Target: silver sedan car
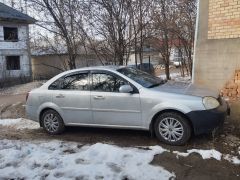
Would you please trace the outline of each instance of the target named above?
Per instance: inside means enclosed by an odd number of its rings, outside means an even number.
[[[39,88],[35,89],[28,93],[27,98],[26,110],[29,118],[40,123],[40,126],[44,128],[49,134],[59,134],[63,132],[66,126],[85,126],[111,128],[121,128],[147,130],[156,135],[158,139],[165,143],[173,145],[183,145],[188,141],[192,134],[198,135],[204,133],[209,133],[223,124],[224,119],[230,111],[226,102],[216,93],[190,85],[184,85],[180,83],[166,83],[161,79],[141,71],[133,68],[113,66],[114,67],[91,67],[67,71],[60,74],[51,79]]]

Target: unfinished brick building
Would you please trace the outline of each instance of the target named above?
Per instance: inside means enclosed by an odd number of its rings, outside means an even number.
[[[194,68],[193,83],[206,86],[210,88],[219,90],[224,89],[224,95],[237,96],[238,92],[240,89],[240,84],[238,81],[238,73],[240,69],[240,0],[199,0],[198,9],[197,31],[196,36],[196,46],[194,60]]]
[[[27,15],[20,12],[0,2],[0,85],[1,87],[4,83],[9,85],[11,79],[12,80],[19,81],[19,77],[23,77],[30,78],[31,76],[31,63],[30,58],[29,35],[29,24],[35,23],[35,20]]]

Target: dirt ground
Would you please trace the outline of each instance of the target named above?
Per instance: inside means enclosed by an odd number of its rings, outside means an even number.
[[[224,130],[220,135],[205,135],[193,137],[187,145],[178,147],[165,145],[157,140],[156,137],[151,137],[149,132],[142,131],[124,130],[94,128],[72,127],[68,127],[66,132],[64,134],[57,136],[51,136],[45,133],[43,129],[41,128],[33,130],[28,129],[22,130],[0,126],[0,139],[7,139],[31,141],[32,140],[58,140],[79,142],[83,144],[92,144],[100,142],[117,145],[123,147],[130,147],[159,145],[171,151],[178,151],[185,152],[189,149],[216,149],[222,153],[234,155],[240,157],[239,153],[240,149],[240,102],[230,102],[232,114],[225,123]],[[232,164],[225,160],[219,161],[213,159],[207,160],[203,160],[201,156],[194,153],[186,157],[182,157],[176,158],[175,154],[166,152],[156,156],[152,162],[155,165],[160,165],[171,172],[175,172],[177,179],[191,180],[200,179],[210,180],[214,179],[221,180],[229,179],[234,180],[240,179],[240,166]],[[17,95],[0,95],[0,119],[9,118],[25,118],[25,94],[19,94]]]

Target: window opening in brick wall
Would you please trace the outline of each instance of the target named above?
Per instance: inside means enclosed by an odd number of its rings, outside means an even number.
[[[15,27],[5,27],[3,28],[4,30],[4,40],[7,41],[18,41],[18,29]]]
[[[6,56],[6,64],[7,70],[20,70],[20,56]]]

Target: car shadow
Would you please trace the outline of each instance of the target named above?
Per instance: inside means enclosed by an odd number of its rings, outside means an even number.
[[[62,134],[53,136],[54,139],[64,140],[71,141],[79,142],[85,144],[104,143],[113,144],[125,147],[134,146],[134,147],[141,146],[153,146],[157,145],[162,146],[170,150],[175,150],[184,151],[191,148],[196,148],[204,146],[209,146],[207,145],[213,141],[211,135],[192,136],[192,137],[186,145],[182,146],[173,146],[167,145],[161,142],[157,139],[155,135],[151,135],[150,131],[135,130],[119,129],[101,128],[85,127],[66,127],[66,131]]]

